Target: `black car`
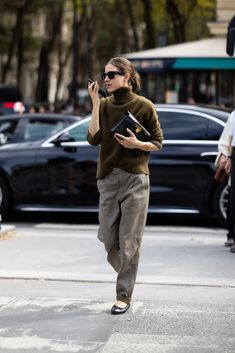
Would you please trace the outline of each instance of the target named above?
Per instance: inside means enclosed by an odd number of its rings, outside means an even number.
[[[2,201],[0,207],[0,212],[3,216],[8,214],[11,207],[21,211],[29,211],[96,212],[98,208],[98,194],[95,175],[99,148],[88,145],[86,138],[90,117],[87,117],[44,141],[43,143],[37,142],[20,143],[5,145],[0,148],[0,188],[2,195]],[[227,199],[227,183],[219,183],[214,180],[214,163],[217,152],[217,143],[229,114],[222,111],[191,106],[171,105],[158,105],[157,110],[165,138],[162,150],[158,152],[151,152],[149,165],[150,169],[151,190],[149,212],[161,213],[198,214],[205,216],[217,216],[222,222],[225,218],[225,210]]]
[[[22,95],[18,87],[5,85],[6,84],[0,84],[0,115],[6,114],[10,114],[15,112],[15,106],[16,102],[21,102],[22,104]]]
[[[65,128],[75,122],[81,120],[80,116],[67,115],[63,114],[45,113],[37,113],[33,114],[26,114],[20,115],[16,114],[12,115],[5,115],[0,118],[0,145],[7,143],[25,142],[32,141],[42,140],[48,137]]]

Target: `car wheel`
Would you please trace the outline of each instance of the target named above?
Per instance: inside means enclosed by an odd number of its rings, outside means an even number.
[[[218,187],[215,193],[214,200],[214,210],[217,217],[221,225],[226,226],[226,212],[228,204],[228,184],[226,183],[221,183]]]
[[[7,184],[3,178],[1,176],[0,178],[0,213],[3,219],[5,218],[9,211],[11,202],[10,199],[10,195],[9,188]]]

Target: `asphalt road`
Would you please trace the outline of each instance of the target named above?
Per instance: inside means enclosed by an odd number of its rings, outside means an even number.
[[[110,315],[110,309],[115,300],[115,274],[106,262],[102,244],[96,239],[97,227],[96,222],[86,225],[69,218],[65,220],[49,222],[48,217],[36,219],[32,217],[30,224],[19,218],[15,224],[16,232],[0,239],[0,352],[8,353],[55,352],[68,352],[131,353],[135,352],[158,353],[235,353],[235,255],[230,253],[223,245],[225,238],[226,230],[207,224],[198,226],[166,225],[147,225],[144,236],[139,271],[131,308],[125,315],[117,316]]]

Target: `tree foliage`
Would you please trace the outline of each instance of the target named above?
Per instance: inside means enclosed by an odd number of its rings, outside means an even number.
[[[53,59],[58,63],[57,86],[55,99],[58,95],[59,88],[65,74],[65,69],[69,64],[72,68],[71,61],[73,56],[74,44],[73,38],[74,20],[73,12],[76,4],[77,46],[77,81],[80,86],[84,86],[88,77],[95,77],[109,58],[121,54],[144,49],[198,39],[210,36],[206,23],[215,19],[216,0],[83,0],[0,0],[0,8],[2,20],[0,26],[0,73],[2,82],[7,82],[10,74],[14,71],[17,78],[17,82],[21,85],[22,64],[33,61],[37,70],[38,81],[36,86],[35,97],[45,100],[48,98],[48,85]],[[43,35],[35,33],[34,28],[35,21],[39,19],[44,15],[46,26]],[[70,35],[65,42],[62,34],[66,25],[70,30]]]

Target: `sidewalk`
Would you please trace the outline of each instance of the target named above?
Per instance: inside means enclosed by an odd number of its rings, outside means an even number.
[[[0,259],[0,278],[43,279],[47,280],[68,281],[99,282],[115,282],[115,273],[106,261],[106,255],[102,244],[97,239],[97,226],[83,225],[49,224],[44,223],[25,227],[17,224],[14,241],[2,242],[2,253]],[[235,287],[234,268],[235,255],[230,253],[228,248],[223,247],[226,232],[222,229],[218,229],[187,227],[151,227],[146,227],[142,243],[140,263],[137,279],[137,283],[166,285],[217,286]]]

